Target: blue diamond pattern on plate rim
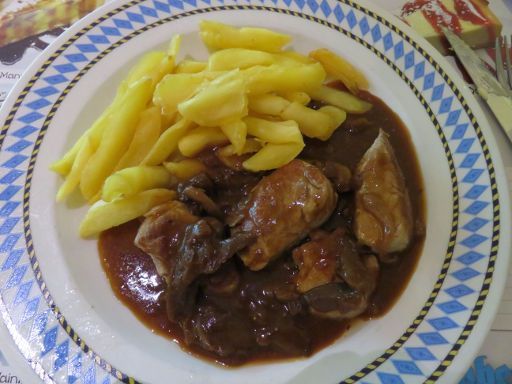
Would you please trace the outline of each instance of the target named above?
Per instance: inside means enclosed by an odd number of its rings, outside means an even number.
[[[447,250],[447,266],[441,271],[439,279],[440,287],[425,306],[429,310],[414,327],[414,332],[382,354],[383,359],[371,369],[367,367],[347,379],[375,383],[422,382],[429,378],[435,379],[446,368],[440,363],[454,358],[449,354],[456,340],[463,342],[462,331],[472,329],[466,324],[472,314],[478,315],[480,307],[475,303],[486,296],[479,291],[486,272],[491,271],[496,253],[490,249],[492,238],[498,235],[496,200],[497,194],[491,160],[485,158],[485,140],[472,120],[472,114],[456,89],[447,82],[445,76],[426,53],[394,26],[362,7],[348,1],[315,0],[248,0],[243,2],[208,0],[135,0],[112,11],[110,17],[91,21],[76,33],[69,45],[60,50],[29,87],[25,96],[19,96],[3,130],[0,166],[0,308],[11,333],[33,346],[40,345],[40,356],[33,361],[33,365],[42,378],[66,377],[68,383],[109,383],[117,380],[128,381],[128,376],[104,363],[100,356],[86,352],[72,340],[59,321],[65,319],[49,308],[50,292],[43,297],[40,286],[45,277],[36,278],[37,254],[30,258],[25,239],[23,203],[25,175],[44,121],[64,90],[78,73],[106,49],[141,28],[152,28],[151,23],[198,9],[207,9],[211,6],[222,7],[226,10],[241,8],[248,4],[255,8],[265,5],[271,12],[280,9],[315,22],[319,20],[341,27],[346,36],[354,36],[367,44],[375,55],[392,63],[409,80],[411,88],[416,89],[424,106],[430,108],[437,121],[440,139],[445,145],[447,157],[452,164],[451,170],[458,192],[454,194],[460,208],[456,213],[459,225],[454,227],[455,233],[461,228],[462,239]]]

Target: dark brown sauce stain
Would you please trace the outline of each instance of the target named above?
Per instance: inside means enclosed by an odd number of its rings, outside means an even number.
[[[382,265],[379,282],[367,311],[360,318],[347,321],[339,321],[322,319],[309,315],[301,315],[300,321],[308,331],[312,340],[311,355],[333,343],[355,323],[384,315],[392,306],[406,288],[417,264],[424,242],[425,205],[424,192],[421,173],[409,133],[397,115],[392,112],[381,100],[369,93],[363,92],[359,96],[373,104],[372,110],[363,115],[349,115],[348,119],[336,132],[329,141],[307,140],[307,145],[300,157],[308,159],[335,160],[354,169],[358,161],[373,142],[381,127],[388,133],[405,177],[413,208],[413,213],[417,223],[415,236],[410,247],[398,255],[398,260],[395,264]],[[126,305],[142,323],[155,332],[176,342],[186,351],[208,360],[231,366],[292,358],[293,356],[270,350],[258,351],[243,359],[222,358],[198,347],[185,345],[183,333],[179,326],[170,322],[167,318],[163,300],[164,282],[158,275],[150,257],[133,245],[133,241],[140,224],[139,219],[101,233],[99,247],[102,264],[116,297]],[[242,280],[249,283],[251,279],[271,279],[279,275],[279,270],[290,258],[289,253],[265,270],[258,272],[242,272]],[[350,226],[350,222],[333,217],[328,225]],[[348,193],[344,199],[350,207],[352,197]]]

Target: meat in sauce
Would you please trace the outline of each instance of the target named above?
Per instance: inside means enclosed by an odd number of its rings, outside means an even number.
[[[406,248],[411,240],[413,226],[410,202],[403,175],[398,164],[393,150],[384,131],[380,130],[378,137],[362,158],[356,169],[355,215],[354,232],[360,243],[368,246],[381,257],[381,261],[387,261],[390,253],[400,251]]]
[[[330,182],[318,168],[301,160],[296,159],[263,178],[254,188],[251,192],[248,201],[241,211],[240,222],[235,222],[231,232],[235,235],[244,233],[253,235],[255,242],[241,252],[240,256],[245,265],[252,270],[256,271],[265,267],[270,261],[301,240],[312,230],[323,224],[333,212],[337,200],[337,196]]]
[[[179,342],[182,347],[194,353],[227,365],[238,365],[253,361],[308,356],[335,340],[357,320],[380,316],[388,310],[407,284],[420,253],[424,237],[424,206],[423,189],[416,158],[406,130],[399,119],[380,100],[368,93],[358,95],[374,104],[372,110],[363,115],[351,115],[327,142],[309,139],[299,158],[271,173],[253,174],[228,167],[216,158],[214,150],[199,155],[207,167],[206,173],[177,187],[180,200],[155,208],[141,221],[136,220],[102,233],[99,244],[103,265],[116,294],[143,321],[152,329]],[[358,199],[365,194],[387,193],[387,189],[373,191],[368,169],[391,171],[391,193],[400,206],[402,216],[395,221],[384,221]],[[382,226],[377,237],[363,229],[359,215],[370,214]],[[396,244],[381,234],[405,233]],[[387,194],[378,202],[393,215],[396,210],[386,204]],[[372,164],[371,160],[379,156],[387,161]]]

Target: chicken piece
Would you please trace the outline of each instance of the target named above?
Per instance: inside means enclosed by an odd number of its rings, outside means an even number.
[[[310,311],[317,316],[326,318],[343,319],[352,318],[362,313],[367,307],[371,295],[375,289],[379,271],[379,266],[375,257],[371,255],[359,255],[356,245],[346,234],[343,229],[339,228],[329,234],[324,235],[309,242],[294,250],[293,257],[298,264],[299,270],[296,283],[298,291],[304,293],[304,299],[308,303]]]
[[[384,262],[389,261],[387,254],[405,249],[410,244],[413,228],[413,224],[410,199],[405,184],[403,175],[396,158],[392,147],[384,131],[380,130],[379,135],[358,164],[355,174],[357,187],[355,198],[355,216],[354,231],[359,242],[370,247],[379,257]]]
[[[242,209],[240,218],[231,232],[236,235],[242,233],[253,234],[256,240],[239,254],[245,265],[250,269],[256,271],[262,269],[273,259],[307,235],[311,230],[320,226],[328,219],[336,206],[337,195],[329,181],[318,168],[301,160],[296,159],[261,180],[251,192],[245,205]]]
[[[333,319],[350,319],[356,317],[365,311],[368,305],[367,298],[361,292],[351,289],[344,284],[336,283],[329,283],[317,287],[305,293],[304,298],[307,303],[312,314],[319,317]]]
[[[172,201],[155,207],[145,215],[145,219],[139,229],[134,242],[136,246],[145,252],[150,255],[156,267],[158,274],[168,281],[171,273],[174,268],[175,257],[171,256],[178,252],[181,245],[182,236],[187,226],[198,221],[198,217],[190,213],[185,204],[178,201]]]
[[[296,281],[298,292],[303,293],[317,287],[334,281],[336,273],[337,242],[333,236],[325,235],[308,242],[295,249],[292,254],[294,261],[299,269]]]
[[[172,321],[179,321],[187,317],[193,307],[197,290],[196,278],[204,274],[211,274],[215,272],[228,260],[241,249],[245,247],[253,239],[247,234],[241,234],[228,239],[223,239],[224,231],[224,225],[216,219],[211,217],[199,218],[191,214],[183,203],[174,201],[169,203],[156,207],[147,214],[136,236],[135,245],[151,256],[159,273],[165,280],[167,284],[165,293],[168,318]]]

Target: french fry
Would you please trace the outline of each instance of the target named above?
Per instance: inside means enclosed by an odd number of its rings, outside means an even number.
[[[177,56],[181,47],[182,39],[182,37],[179,33],[172,38],[167,51],[167,56],[172,57],[175,59]]]
[[[248,111],[248,100],[246,92],[246,87],[245,78],[241,75],[239,70],[233,70],[222,75],[210,82],[205,86],[194,96],[178,105],[178,110],[181,115],[201,126],[210,127],[221,126],[232,122],[238,120],[247,115]]]
[[[203,71],[208,68],[208,63],[204,62],[197,61],[191,60],[181,60],[183,61],[179,62],[177,66],[176,65],[175,73],[179,74],[182,73],[197,73]]]
[[[344,85],[349,89],[351,93],[356,94],[359,90],[368,89],[368,82],[364,75],[346,60],[326,48],[322,48],[310,52],[309,56],[313,59],[321,63],[324,68],[329,75],[343,82]]]
[[[80,226],[79,232],[81,237],[90,237],[96,235],[105,230],[120,225],[143,215],[152,208],[158,205],[174,199],[176,195],[175,191],[164,189],[153,189],[122,199],[117,200],[107,203],[100,201],[96,203],[90,208]]]
[[[258,140],[253,138],[247,139],[245,144],[241,151],[236,151],[234,146],[231,144],[221,148],[218,148],[215,152],[215,154],[220,161],[226,166],[232,169],[239,171],[243,170],[242,162],[249,157],[244,155],[252,154],[258,151],[263,147],[264,143]]]
[[[104,130],[108,126],[111,112],[117,108],[121,101],[121,97],[116,96],[114,100],[86,132],[78,139],[70,150],[60,159],[52,164],[51,164],[50,169],[62,176],[66,176],[71,170],[74,161],[80,149],[87,140],[90,140],[90,144],[94,150],[95,150],[98,145]]]
[[[229,140],[225,134],[218,128],[206,127],[198,127],[186,134],[178,143],[178,147],[182,155],[189,157],[195,156],[205,148],[229,142]]]
[[[292,63],[305,64],[311,64],[316,62],[309,57],[294,51],[284,51],[274,54],[274,56],[276,63],[288,64]]]
[[[158,84],[165,75],[170,73],[173,71],[175,63],[175,58],[178,54],[181,43],[181,35],[177,34],[171,40],[167,52],[157,51],[147,53],[135,66],[129,73],[124,82],[124,86],[128,87],[130,86],[144,77],[148,77],[152,79],[152,84],[153,88]]]
[[[308,92],[312,99],[325,102],[326,103],[342,109],[349,113],[357,114],[361,114],[366,112],[372,108],[371,104],[358,98],[352,94],[326,86],[321,86],[315,90]]]
[[[220,128],[224,134],[228,137],[229,140],[236,150],[237,153],[240,154],[244,147],[246,139],[247,133],[247,127],[245,121],[240,120],[220,126]]]
[[[73,162],[81,146],[84,142],[86,136],[92,135],[92,143],[93,147],[98,144],[106,124],[105,120],[109,118],[111,112],[117,108],[128,88],[135,83],[144,77],[148,77],[152,78],[154,86],[160,80],[160,76],[172,70],[173,64],[169,60],[164,52],[158,51],[150,52],[143,56],[134,66],[118,88],[116,95],[113,101],[93,124],[89,130],[85,132],[82,136],[66,154],[62,158],[51,165],[50,169],[64,176],[70,172]]]
[[[105,179],[111,174],[120,159],[128,147],[133,137],[133,134],[137,124],[139,115],[145,107],[151,96],[152,87],[151,80],[147,78],[143,78],[128,88],[124,97],[116,110],[112,111],[108,127],[103,134],[101,142],[99,146],[82,171],[80,182],[80,189],[84,198],[89,199],[99,192]]]
[[[167,56],[165,52],[159,51],[154,51],[146,54],[141,58],[129,72],[127,76],[121,84],[118,92],[122,95],[133,84],[137,82],[144,77],[148,77],[153,79],[153,75],[158,72],[163,61]]]
[[[242,149],[239,154],[232,144],[223,147],[218,149],[216,153],[222,157],[229,157],[235,155],[242,155],[256,152],[262,148],[263,144],[262,142],[258,140],[253,138],[246,139],[246,141]]]
[[[144,165],[158,165],[165,161],[178,147],[178,142],[187,132],[193,125],[189,119],[181,118],[180,120],[163,132],[141,163]]]
[[[305,92],[298,91],[294,92],[285,92],[280,95],[291,102],[297,102],[301,104],[306,105],[310,103],[311,99],[309,95]]]
[[[318,138],[325,137],[329,132],[332,133],[332,120],[330,116],[321,112],[309,108],[297,102],[292,102],[283,111],[280,116],[286,120],[293,120],[297,122],[303,135],[313,138]]]
[[[292,143],[303,143],[303,139],[297,123],[293,120],[283,121],[270,121],[250,116],[243,119],[247,126],[247,133],[263,141],[277,144]]]
[[[196,159],[185,159],[175,162],[166,162],[163,164],[167,171],[177,178],[181,180],[187,180],[200,173],[206,170],[205,166],[200,160]]]
[[[207,47],[212,50],[217,50],[229,48],[242,48],[258,50],[269,52],[278,52],[291,41],[291,37],[287,35],[278,33],[264,28],[237,28],[220,23],[208,20],[202,20],[199,24],[201,38]]]
[[[275,92],[279,93],[301,91],[308,93],[320,87],[325,79],[326,73],[322,66],[318,63],[304,65],[279,65],[275,64],[266,67],[260,66],[255,66],[242,71],[247,80],[247,88],[250,95],[260,95]]]
[[[248,170],[255,172],[269,170],[278,168],[288,163],[296,157],[302,150],[304,146],[304,143],[296,143],[278,144],[268,143],[254,155],[245,161],[243,163],[243,167]]]
[[[141,113],[138,124],[135,130],[133,138],[128,149],[118,163],[115,170],[120,170],[126,168],[135,166],[140,164],[160,137],[161,129],[161,117],[158,107],[152,106]]]
[[[174,116],[178,108],[178,104],[190,98],[200,87],[205,80],[204,74],[188,74],[182,73],[180,74],[170,74],[165,76],[156,87],[153,97],[153,103],[161,108],[163,114],[167,116]]]
[[[71,169],[69,173],[57,192],[56,199],[58,202],[62,201],[68,197],[75,189],[79,185],[81,173],[94,151],[94,149],[89,138],[90,137],[85,137],[84,141],[78,152]]]
[[[105,181],[102,191],[101,199],[106,202],[110,202],[116,199],[125,198],[147,190],[159,188],[169,188],[176,185],[176,179],[162,166],[137,166],[123,169],[112,174]]]
[[[67,151],[63,157],[56,161],[51,164],[49,168],[53,171],[64,177],[64,176],[68,175],[71,170],[76,157],[81,148],[84,144],[87,139],[88,133],[86,132],[76,141],[72,148]]]
[[[331,118],[331,126],[330,131],[327,131],[325,135],[318,138],[324,140],[328,140],[334,131],[346,120],[347,114],[344,110],[338,108],[333,106],[323,106],[318,111],[327,115]]]
[[[275,60],[274,56],[266,52],[255,50],[239,48],[228,48],[216,52],[211,55],[208,61],[208,69],[211,71],[223,71],[235,69],[243,69],[258,65],[265,66],[273,64]]]
[[[286,108],[290,103],[289,101],[282,97],[276,95],[270,94],[261,95],[253,96],[249,98],[249,109],[254,112],[264,115],[279,116]]]
[[[55,198],[61,202],[78,187],[89,204],[96,202],[89,210],[80,227],[80,236],[88,237],[143,215],[154,206],[176,198],[176,192],[168,189],[206,170],[206,165],[194,156],[209,147],[217,147],[214,154],[228,167],[258,172],[279,168],[297,157],[304,147],[304,136],[326,141],[346,119],[348,113],[366,113],[373,105],[352,94],[368,87],[367,79],[348,62],[327,49],[314,50],[307,55],[282,49],[292,40],[290,36],[262,28],[237,28],[212,21],[201,21],[200,36],[209,49],[214,51],[206,62],[189,59],[177,61],[182,41],[181,35],[173,36],[167,50],[147,53],[136,63],[119,86],[112,102],[63,157],[51,165],[51,169],[66,177]],[[327,75],[342,81],[352,93],[345,92],[323,85]],[[319,109],[307,108],[312,99],[326,104]]]

